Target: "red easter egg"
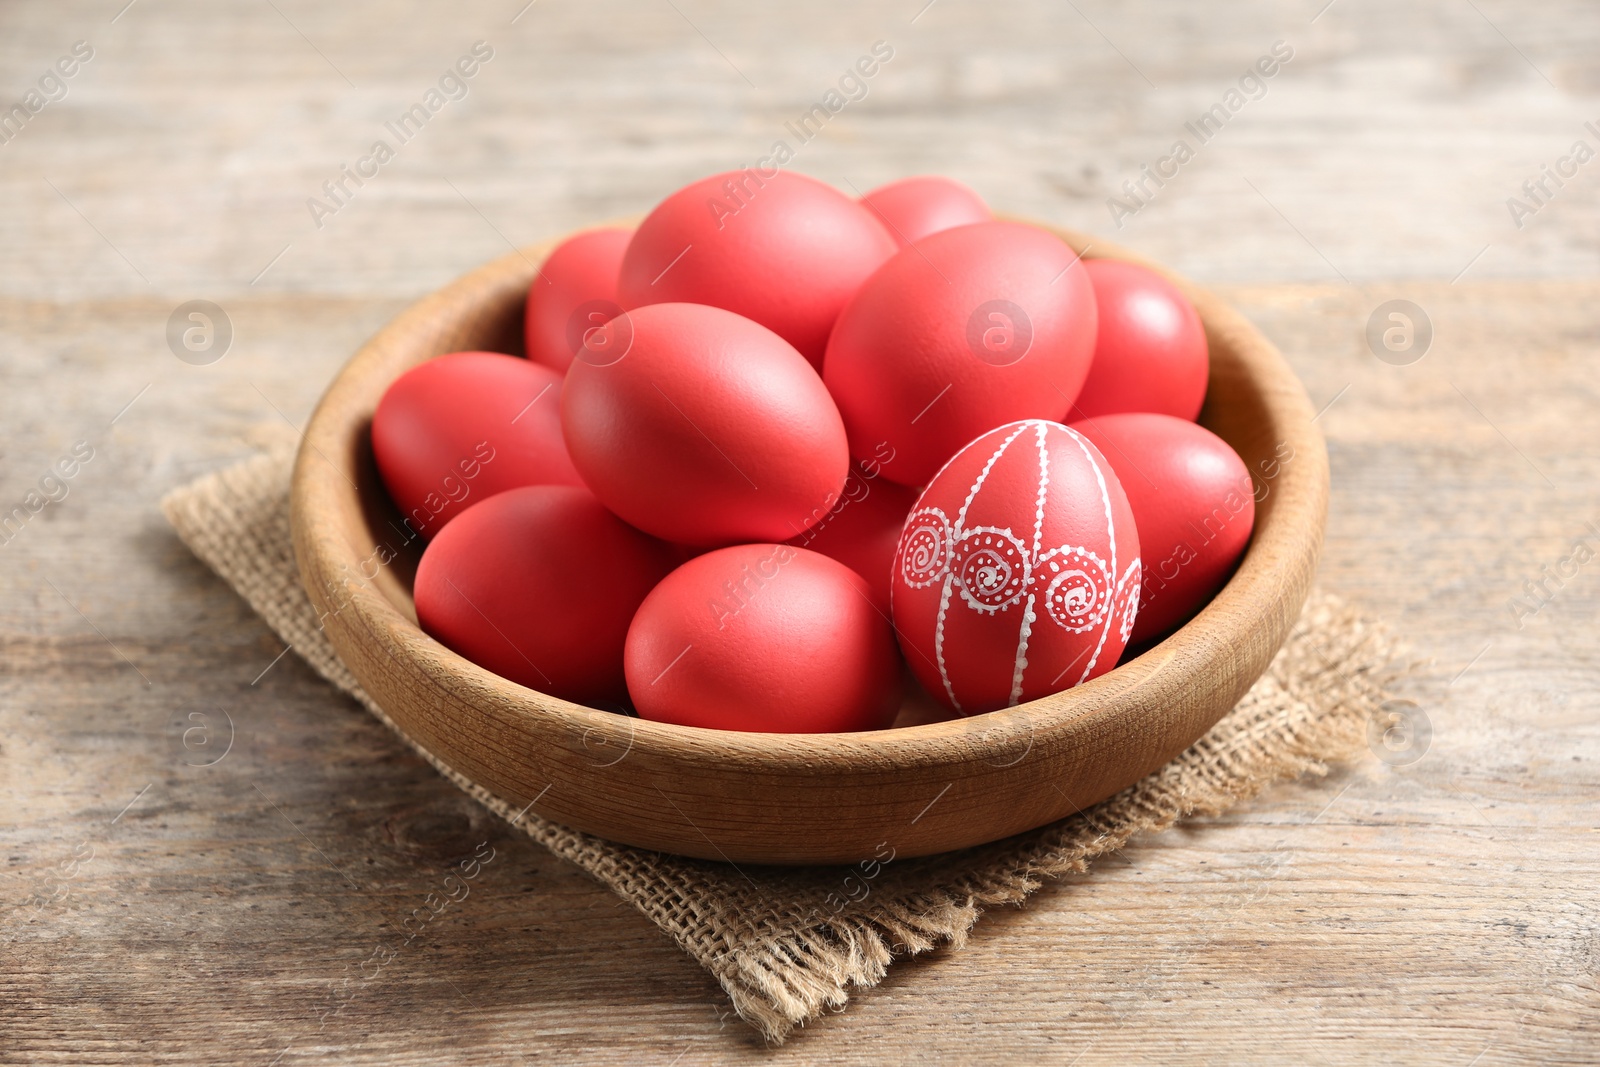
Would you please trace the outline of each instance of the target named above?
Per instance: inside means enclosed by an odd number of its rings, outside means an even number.
[[[947,177],[929,175],[912,177],[888,183],[871,190],[862,197],[862,203],[872,210],[895,238],[901,248],[934,233],[959,226],[991,220],[992,214],[984,201],[968,186]]]
[[[1150,413],[1122,413],[1074,423],[1072,427],[1091,441],[1117,472],[1137,524],[1145,565],[1140,604],[1131,640],[1138,645],[1171,631],[1196,614],[1225,584],[1250,539],[1255,511],[1255,492],[1250,473],[1233,448],[1210,431],[1185,419]]]
[[[512,489],[469,507],[428,545],[418,565],[413,591],[419,624],[435,640],[487,670],[532,689],[581,703],[622,701],[626,695],[622,656],[629,625],[638,606],[677,561],[672,548],[624,524],[584,489],[564,485]]]
[[[876,476],[876,468],[852,467],[838,502],[816,525],[787,543],[823,554],[846,565],[867,580],[873,604],[888,618],[889,614],[892,565],[905,520],[917,496],[916,491]]]
[[[568,372],[562,399],[562,423],[574,464],[597,497],[626,521],[661,538],[695,547],[784,540],[810,528],[835,505],[850,465],[842,421],[816,371],[791,345],[767,328],[731,312],[702,304],[653,304],[623,314],[593,335]]]
[[[709,552],[682,565],[657,586],[638,609],[628,633],[625,658],[628,690],[641,718],[684,725],[733,730],[790,733],[838,732],[887,728],[894,719],[901,699],[900,661],[889,621],[872,606],[866,581],[849,568],[818,553],[786,545],[750,543]]]
[[[893,619],[907,663],[929,692],[959,713],[974,714],[1026,702],[1071,687],[1112,669],[1131,634],[1140,586],[1140,539],[1128,501],[1111,466],[1081,434],[1055,423],[1030,419],[997,428],[964,447],[924,490],[906,524],[894,565]]]
[[[1000,425],[1026,418],[1060,419],[1066,414],[1088,371],[1097,327],[1093,291],[1072,250],[1057,237],[1029,225],[994,221],[945,230],[904,249],[869,278],[841,315],[828,346],[823,376],[845,422],[852,453],[858,456],[892,454],[883,465],[884,476],[906,485],[923,485],[960,447]]]
[[[895,241],[873,215],[859,203],[820,181],[794,173],[753,168],[705,178],[680,189],[657,206],[639,227],[626,252],[619,277],[620,303],[629,310],[666,301],[708,304],[741,314],[776,332],[819,368],[836,316],[865,278],[894,253]]]
[[[467,507],[487,497],[517,487],[547,484],[578,486],[583,482],[569,457],[560,426],[561,376],[548,368],[516,357],[489,352],[462,352],[436,357],[406,372],[388,387],[374,414],[370,434],[381,479],[412,531],[430,538]]]
[[[1156,412],[1192,421],[1198,417],[1206,392],[1209,370],[1208,343],[1198,312],[1176,287],[1155,272],[1140,265],[1112,260],[1085,260],[1084,265],[1092,282],[1098,314],[1098,332],[1090,371],[1071,413],[1073,420],[1123,412]]]
[[[633,231],[608,228],[583,232],[563,242],[544,260],[531,282],[527,297],[524,329],[527,357],[564,373],[588,334],[621,312],[617,299],[617,282],[622,260]]]

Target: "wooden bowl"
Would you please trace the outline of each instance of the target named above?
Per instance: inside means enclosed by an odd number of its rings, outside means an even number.
[[[892,848],[898,857],[922,855],[989,842],[1063,818],[1123,789],[1181,753],[1229,710],[1264,671],[1303,607],[1320,551],[1328,491],[1327,455],[1304,390],[1277,350],[1238,313],[1179,278],[1172,278],[1198,306],[1212,351],[1209,394],[1200,421],[1235,447],[1255,477],[1258,499],[1254,537],[1233,579],[1193,621],[1137,658],[1082,686],[1014,708],[975,717],[868,733],[803,735],[725,732],[649,722],[569,703],[502,679],[430,640],[417,626],[410,590],[417,554],[379,482],[370,447],[370,419],[386,387],[406,369],[442,353],[473,348],[521,353],[522,308],[534,269],[557,241],[492,261],[410,307],[361,348],[334,380],[311,419],[294,468],[291,509],[295,550],[304,583],[336,650],[370,695],[411,738],[512,805],[572,827],[638,847],[735,862],[795,864],[853,862]],[[1046,226],[1081,252],[1092,243],[1094,256],[1144,261],[1103,242]]]

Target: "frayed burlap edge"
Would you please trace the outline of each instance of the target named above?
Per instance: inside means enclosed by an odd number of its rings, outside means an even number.
[[[882,981],[892,961],[945,945],[960,947],[985,907],[1020,903],[1046,880],[1085,871],[1094,859],[1189,816],[1219,814],[1278,781],[1317,773],[1361,750],[1370,718],[1400,674],[1397,645],[1385,631],[1328,594],[1314,594],[1282,651],[1240,704],[1190,749],[1158,772],[1079,816],[997,843],[948,855],[892,862],[871,869],[870,891],[858,902],[844,903],[840,886],[854,868],[745,868],[661,854],[611,843],[516,810],[415,743],[364,693],[321,632],[293,560],[287,505],[292,449],[281,446],[180,487],[161,501],[166,517],[195,555],[228,582],[301,657],[338,688],[351,695],[455,785],[554,853],[578,865],[642,912],[719,980],[738,1014],[772,1043],[781,1043],[794,1027],[848,1002],[851,988],[866,989]]]

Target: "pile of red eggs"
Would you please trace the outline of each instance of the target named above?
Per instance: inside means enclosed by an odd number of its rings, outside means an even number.
[[[774,732],[831,732],[889,727],[910,685],[964,715],[1033,700],[1096,677],[1194,615],[1226,580],[1248,540],[1255,510],[1250,473],[1228,445],[1196,423],[1208,381],[1208,342],[1195,308],[1166,279],[1136,264],[1081,258],[1053,233],[993,217],[973,191],[944,177],[907,178],[855,199],[807,176],[747,169],[698,181],[669,196],[634,230],[596,229],[566,240],[539,267],[526,301],[526,358],[482,351],[447,354],[414,368],[390,386],[372,420],[378,471],[411,532],[427,541],[414,582],[417,618],[428,635],[487,670],[549,695],[683,725]]]

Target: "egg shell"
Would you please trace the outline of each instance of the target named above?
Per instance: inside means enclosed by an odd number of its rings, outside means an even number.
[[[885,184],[866,193],[860,200],[883,222],[901,248],[937,232],[958,226],[992,220],[992,213],[978,194],[963,183],[942,176],[928,175],[910,177]]]
[[[519,357],[487,352],[463,352],[439,356],[407,371],[389,386],[374,412],[371,432],[375,459],[383,483],[412,530],[429,539],[469,506],[505,490],[532,485],[582,485],[581,479],[568,454],[560,424],[561,374]]]
[[[834,507],[850,464],[842,421],[817,373],[795,349],[771,330],[731,312],[702,304],[653,304],[624,314],[595,334],[569,370],[562,397],[562,422],[573,462],[597,497],[626,521],[658,537],[692,546],[716,546],[755,541],[781,541],[808,530]]]
[[[677,556],[670,547],[621,522],[583,488],[542,486],[508,490],[468,508],[426,547],[416,573],[414,593],[419,625],[435,640],[482,667],[529,688],[580,703],[619,703],[626,698],[623,658],[626,635],[636,609],[655,585],[672,570]]]
[[[1093,286],[1097,308],[1098,332],[1090,371],[1071,413],[1072,421],[1121,412],[1156,412],[1192,421],[1198,417],[1206,392],[1209,373],[1208,343],[1200,316],[1190,301],[1170,282],[1145,266],[1114,260],[1085,260],[1084,265]]]
[[[893,454],[883,465],[884,476],[906,485],[922,485],[965,444],[998,426],[1024,418],[1062,419],[1077,395],[1090,366],[1097,316],[1091,285],[1074,252],[1058,238],[1030,225],[995,221],[943,230],[900,252],[868,279],[841,315],[828,346],[823,377],[841,412],[854,455]]]
[[[900,704],[901,665],[890,623],[871,603],[866,580],[844,565],[810,550],[776,544],[751,544],[719,549],[686,562],[660,583],[641,604],[627,636],[626,669],[629,692],[642,719],[718,729],[789,733],[839,732],[885,728],[892,722]]]
[[[787,543],[823,554],[846,565],[867,580],[873,604],[888,618],[890,610],[892,565],[905,520],[917,498],[916,491],[877,476],[875,470],[856,465],[851,468],[838,502],[815,526]]]
[[[662,302],[691,302],[715,306],[741,314],[775,331],[819,368],[835,318],[863,281],[896,251],[894,239],[874,216],[857,201],[815,179],[786,171],[751,168],[708,177],[680,189],[657,206],[639,227],[625,254],[619,281],[620,303],[629,310]]]
[[[540,265],[528,289],[524,327],[527,358],[564,373],[589,332],[603,325],[622,311],[617,299],[617,284],[623,256],[633,231],[619,228],[601,228],[580,233],[559,244]]]
[[[908,518],[894,564],[893,619],[907,663],[928,692],[962,714],[975,714],[1034,700],[1103,674],[1115,665],[1131,634],[1140,586],[1140,541],[1132,512],[1112,467],[1083,435],[1053,422],[1028,420],[996,428],[961,450],[925,489]]]
[[[1253,526],[1256,494],[1247,466],[1227,443],[1200,425],[1172,416],[1148,413],[1122,413],[1072,424],[1094,444],[1118,474],[1133,512],[1146,562],[1139,610],[1130,642],[1138,646],[1166,634],[1191,618],[1224,586],[1247,546]]]

